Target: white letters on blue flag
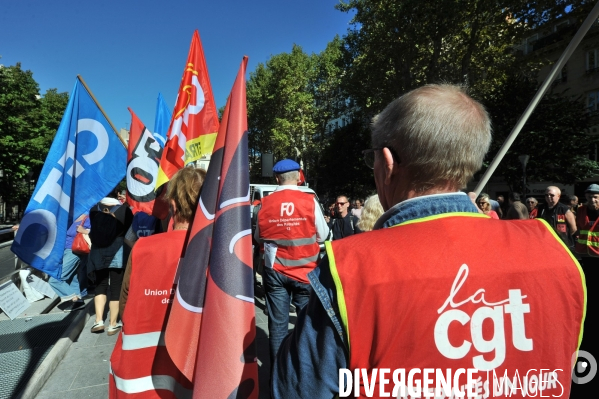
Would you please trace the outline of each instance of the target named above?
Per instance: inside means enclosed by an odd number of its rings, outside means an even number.
[[[48,154],[32,197],[25,212],[11,249],[22,261],[56,278],[60,280],[67,230],[71,223],[109,193],[125,176],[127,160],[127,151],[96,104],[78,78]]]

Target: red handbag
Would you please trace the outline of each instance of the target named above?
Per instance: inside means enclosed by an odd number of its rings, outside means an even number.
[[[78,232],[75,237],[72,244],[72,253],[79,255],[85,255],[90,253],[91,243],[87,234],[80,233]],[[87,218],[87,215],[81,222],[79,226],[83,226],[84,223]]]

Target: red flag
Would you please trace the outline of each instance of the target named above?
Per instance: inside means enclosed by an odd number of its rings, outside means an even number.
[[[306,181],[305,180],[305,176],[303,172],[303,169],[300,169],[299,172],[299,177],[298,186],[300,186],[305,185]]]
[[[185,255],[180,263],[177,290],[167,324],[166,345],[172,359],[185,375],[194,382],[194,398],[258,397],[258,376],[255,342],[255,324],[253,286],[252,250],[249,194],[249,174],[245,80],[247,57],[244,57],[236,80],[228,100],[205,182],[201,194]]]
[[[167,142],[161,159],[156,188],[160,187],[167,182],[176,172],[187,164],[200,158],[204,155],[211,154],[219,127],[218,114],[214,99],[207,68],[199,35],[197,29],[193,35],[187,61],[182,78],[174,111],[167,136]]]
[[[159,163],[163,150],[150,131],[144,125],[130,108],[128,109],[132,116],[129,137],[127,167],[127,203],[133,207],[134,214],[140,210],[151,215],[157,195],[155,189]]]

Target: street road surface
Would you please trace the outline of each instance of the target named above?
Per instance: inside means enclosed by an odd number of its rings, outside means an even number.
[[[10,246],[0,248],[0,279],[2,279],[11,273],[15,270],[15,256],[10,250]]]

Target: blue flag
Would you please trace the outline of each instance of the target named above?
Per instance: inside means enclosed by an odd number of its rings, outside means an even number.
[[[170,123],[172,116],[172,114],[167,105],[162,95],[159,93],[158,95],[155,118],[154,131],[153,135],[162,148],[164,148]]]
[[[77,79],[61,122],[48,154],[32,197],[25,212],[11,249],[22,261],[60,280],[62,269],[62,260],[67,230],[74,220],[82,214],[87,212],[119,183],[125,175],[127,164],[127,151],[107,120],[81,82]]]

